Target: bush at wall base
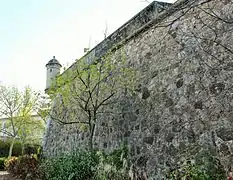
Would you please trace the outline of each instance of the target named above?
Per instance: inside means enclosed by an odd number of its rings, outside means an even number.
[[[7,171],[8,172],[14,176],[22,179],[23,180],[35,180],[39,178],[39,173],[38,169],[39,165],[39,162],[36,156],[37,155],[23,155],[25,156],[13,157],[10,158],[5,161],[5,168]]]
[[[42,172],[42,176],[41,178],[45,180],[65,180],[63,179],[72,180],[82,180],[91,178],[95,172],[96,167],[99,163],[99,159],[96,153],[94,152],[77,152],[79,153],[74,153],[65,155],[61,155],[57,157],[47,159],[42,162],[40,166],[40,172]]]
[[[14,157],[7,159],[5,164],[6,170],[14,176],[22,179],[23,180],[35,180],[39,178],[43,180],[110,180],[108,179],[117,180],[129,180],[127,165],[127,149],[121,148],[123,149],[118,149],[109,154],[107,154],[101,151],[89,151],[77,152],[70,154],[66,154],[55,157],[44,159],[40,162],[35,155],[26,155],[18,157]]]
[[[110,180],[108,179],[117,180],[129,180],[126,164],[127,158],[127,149],[123,147],[123,148],[118,149],[109,154],[107,154],[101,151],[81,151],[70,154],[66,154],[55,157],[50,158],[43,160],[40,166],[40,171],[42,175],[41,179],[46,180]]]

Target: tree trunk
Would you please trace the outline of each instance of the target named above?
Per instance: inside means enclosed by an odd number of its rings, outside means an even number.
[[[89,140],[89,150],[93,150],[93,142],[94,136],[95,124],[91,124],[93,125],[89,125],[89,131],[90,135]]]
[[[21,154],[24,155],[25,151],[24,153],[25,147],[25,143],[23,141],[22,146],[22,150]]]
[[[93,148],[93,143],[92,130],[92,124],[89,124],[89,150],[92,150]]]
[[[9,150],[8,157],[9,159],[12,155],[12,154],[14,143],[14,137],[13,140],[12,139],[11,143]]]
[[[89,139],[89,150],[92,150],[93,148],[93,138],[91,136]]]

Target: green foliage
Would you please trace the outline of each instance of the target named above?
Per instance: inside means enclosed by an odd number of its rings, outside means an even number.
[[[108,105],[111,105],[119,101],[120,92],[130,92],[134,90],[136,85],[136,73],[135,69],[129,66],[126,60],[124,49],[123,48],[114,53],[110,52],[100,59],[93,58],[89,59],[83,58],[79,60],[63,74],[56,79],[49,91],[51,99],[55,99],[56,108],[53,109],[51,115],[52,119],[64,124],[75,123],[80,124],[80,126],[84,131],[88,130],[89,136],[89,148],[93,150],[93,139],[96,123],[100,119],[96,117],[100,114],[109,113]]]
[[[38,107],[37,106],[37,102],[40,97],[40,93],[36,93],[30,87],[25,87],[22,91],[16,87],[6,86],[0,85],[0,107],[1,111],[0,116],[3,117],[8,117],[5,120],[4,129],[0,128],[0,132],[3,132],[6,136],[12,140],[12,145],[8,153],[10,158],[12,154],[12,147],[15,145],[14,140],[20,141],[22,144],[29,143],[40,143],[44,129],[45,125],[44,121],[41,121],[33,117],[32,114],[36,112]]]
[[[6,141],[0,140],[0,157],[7,157],[8,155],[9,150],[10,146],[11,140],[4,140]],[[21,155],[22,150],[22,146],[20,142],[19,141],[15,141],[12,153],[13,156],[17,156]]]
[[[218,158],[217,158],[210,153],[210,150],[205,150],[207,151],[200,152],[195,158],[196,164],[199,166],[204,168],[206,172],[210,177],[210,179],[220,180],[225,179],[226,179],[226,176],[224,168],[221,164]]]
[[[25,143],[24,148],[23,154],[26,155],[37,154],[40,152],[38,152],[40,148],[41,150],[41,146],[37,144],[26,144]]]
[[[3,170],[5,166],[4,164],[6,159],[8,159],[6,157],[2,157],[1,159],[0,157],[0,170]]]
[[[127,155],[128,151],[126,147],[122,147],[121,149],[116,150],[109,154],[107,154],[101,151],[97,151],[79,152],[75,153],[51,158],[43,160],[40,166],[41,178],[45,180],[62,180],[66,179],[73,180],[85,180],[89,179],[96,180],[110,180],[108,179],[117,180],[128,180],[127,165],[126,160],[127,162]]]
[[[116,167],[117,170],[119,170],[123,168],[124,167],[124,163],[128,156],[128,150],[127,146],[123,146],[120,148],[115,150],[109,154],[105,156],[105,163],[110,164]]]
[[[101,165],[99,166],[96,174],[95,175],[94,180],[110,180],[108,179],[115,180],[130,180],[130,179],[126,170],[124,169],[118,170],[113,166],[105,164],[106,165],[101,166]]]
[[[17,164],[17,157],[12,156],[12,157],[9,158],[5,161],[4,166],[5,164],[5,169],[10,173],[15,174],[15,168]]]
[[[167,176],[169,178],[172,180],[186,179],[199,180],[219,180],[226,179],[226,177],[224,169],[218,160],[218,159],[213,156],[210,153],[202,152],[196,156],[194,161],[193,162],[189,161],[186,161],[181,167],[177,168],[176,169],[169,172]]]
[[[176,170],[173,171],[168,174],[168,178],[172,180],[186,179],[199,180],[212,180],[205,170],[201,168],[201,167],[194,164],[188,163],[188,164],[184,166],[180,169]]]
[[[38,169],[39,165],[39,162],[36,156],[37,155],[30,155],[32,156],[26,155],[22,156],[17,157],[19,158],[14,157],[7,160],[5,164],[6,168],[5,169],[14,176],[17,177],[21,178],[23,180],[27,179],[28,180],[34,180],[38,178],[39,177],[39,173]]]
[[[22,143],[26,144],[30,143],[31,145],[32,143],[41,144],[42,135],[44,131],[45,127],[45,125],[44,121],[39,120],[35,118],[31,117],[31,115],[27,115],[27,116],[22,117],[22,119],[19,118],[19,121],[21,121],[20,129],[18,130],[17,135],[20,139]]]
[[[99,158],[96,152],[79,152],[68,155],[63,155],[45,160],[41,163],[40,168],[42,179],[47,180],[62,180],[66,179],[71,180],[85,180],[92,177],[94,174],[96,170],[96,168],[99,162]]]
[[[41,95],[38,99],[38,101],[36,101],[36,105],[34,106],[36,106],[35,110],[37,114],[41,117],[44,122],[46,122],[46,118],[48,117],[49,113],[51,110],[51,98],[50,100],[49,95],[45,94]]]
[[[0,157],[6,157],[8,156],[8,152],[10,147],[11,141],[9,138],[8,140],[2,141],[4,140],[0,140]],[[25,144],[24,147],[24,154],[36,154],[38,150],[39,147],[40,149],[40,145],[34,144]],[[18,156],[22,155],[22,143],[18,140],[14,142],[14,145],[12,153],[13,156]]]
[[[99,152],[100,162],[97,169],[94,180],[107,180],[111,179],[116,180],[129,180],[127,165],[127,162],[128,150],[126,146],[123,146],[122,148],[114,150],[114,151],[109,154],[105,154],[104,152]]]

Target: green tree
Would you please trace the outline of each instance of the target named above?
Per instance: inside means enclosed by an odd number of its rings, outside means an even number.
[[[19,117],[16,123],[18,130],[18,138],[20,138],[22,145],[22,154],[24,151],[25,144],[41,144],[42,139],[42,135],[44,131],[45,127],[45,123],[46,122],[42,121],[43,119],[39,114],[35,114],[38,110],[39,108],[37,105],[39,101],[41,98],[40,94],[38,93],[33,92],[30,88],[26,87],[22,95],[22,100],[21,111],[19,115]],[[33,115],[34,112],[35,115]]]
[[[35,132],[43,131],[44,127],[43,123],[42,123],[33,116],[33,111],[35,113],[36,103],[40,95],[41,94],[33,92],[28,86],[22,91],[15,87],[6,86],[0,85],[0,115],[6,119],[5,126],[4,128],[1,127],[0,131],[4,133],[7,137],[11,139],[11,145],[9,151],[9,157],[11,157],[13,147],[16,139],[20,140],[24,148],[24,144],[30,142],[28,141],[32,142],[39,137],[35,135]]]
[[[50,90],[51,97],[54,98],[54,107],[50,115],[52,119],[62,124],[79,124],[87,128],[89,133],[89,149],[93,149],[93,139],[99,114],[105,113],[109,113],[109,110],[107,110],[106,105],[110,105],[116,103],[119,97],[119,92],[129,92],[134,88],[136,77],[136,71],[127,65],[125,53],[119,51],[118,54],[114,56],[110,53],[99,59],[94,59],[89,63],[85,57],[79,60],[70,68],[58,78]]]
[[[42,94],[38,99],[36,103],[35,110],[38,116],[42,117],[41,118],[44,122],[45,123],[46,123],[47,119],[48,116],[50,111],[51,111],[51,100],[48,95],[44,94]]]

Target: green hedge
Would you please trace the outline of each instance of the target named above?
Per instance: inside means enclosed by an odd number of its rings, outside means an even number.
[[[40,168],[40,172],[42,172],[42,179],[47,180],[62,180],[66,179],[75,180],[83,180],[90,179],[94,174],[97,166],[99,162],[99,158],[95,152],[77,152],[79,153],[75,153],[67,155],[63,155],[45,160],[41,163]]]
[[[5,140],[7,141],[0,140],[0,157],[7,157],[8,155],[9,150],[11,142],[10,140]],[[12,156],[17,156],[21,155],[22,149],[21,143],[18,141],[17,140],[14,144],[13,150],[12,152]]]
[[[40,165],[39,172],[41,172],[41,179],[46,180],[62,180],[66,179],[73,180],[85,180],[89,179],[96,180],[106,180],[110,179],[119,180],[129,180],[128,173],[126,170],[126,165],[125,161],[127,160],[128,149],[125,147],[118,149],[109,154],[107,154],[101,151],[80,151],[69,154],[62,155],[48,158],[49,159],[43,159]]]
[[[0,140],[0,157],[8,157],[9,147],[10,149],[11,140],[4,140],[6,141]],[[31,144],[27,144],[25,145],[24,154],[37,154],[37,151],[40,146],[38,145]],[[15,141],[13,148],[12,155],[13,156],[18,156],[22,155],[22,145],[19,141]]]
[[[3,157],[1,158],[0,159],[0,170],[3,170],[4,168],[4,163],[7,158]]]

